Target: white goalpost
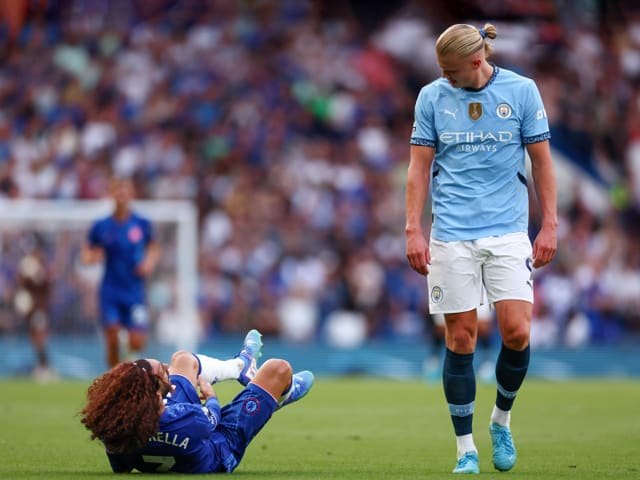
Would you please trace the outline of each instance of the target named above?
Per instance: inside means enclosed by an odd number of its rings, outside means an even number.
[[[165,249],[159,238],[160,246],[164,257],[175,251],[175,258],[171,258],[168,263],[175,266],[172,281],[174,285],[171,301],[171,311],[163,311],[156,324],[157,335],[166,343],[170,342],[178,349],[193,349],[197,344],[200,325],[197,306],[197,214],[195,206],[190,201],[168,200],[135,200],[132,205],[134,209],[151,220],[156,231],[164,225],[171,228],[171,245]],[[4,262],[11,261],[7,257],[8,245],[3,245],[11,235],[17,232],[36,232],[48,235],[55,239],[61,232],[75,230],[75,235],[84,241],[87,229],[96,219],[109,215],[113,208],[111,200],[46,200],[24,199],[0,199],[0,259]]]

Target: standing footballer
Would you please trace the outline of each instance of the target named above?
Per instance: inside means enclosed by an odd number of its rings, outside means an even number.
[[[145,279],[154,269],[159,258],[159,247],[155,241],[151,222],[146,218],[132,211],[130,204],[134,194],[134,185],[130,179],[113,179],[110,185],[110,194],[114,202],[114,209],[112,214],[95,222],[88,231],[88,240],[82,252],[83,263],[92,263],[104,261],[104,272],[99,291],[99,304],[106,345],[107,364],[110,368],[121,362],[119,336],[122,329],[128,333],[128,347],[132,355],[140,351],[145,347],[149,322],[149,317],[145,299]]]
[[[529,365],[529,343],[533,296],[532,270],[546,265],[554,258],[557,246],[557,202],[556,185],[549,145],[550,132],[544,106],[534,81],[488,62],[497,28],[488,23],[481,29],[465,24],[456,24],[445,30],[437,40],[435,47],[442,77],[423,87],[416,101],[406,193],[406,247],[409,264],[416,272],[428,276],[430,312],[445,314],[446,354],[443,369],[443,386],[457,440],[457,462],[453,473],[479,473],[478,452],[472,436],[472,424],[476,387],[473,360],[477,337],[477,307],[482,304],[482,287],[495,310],[502,343],[496,365],[497,396],[490,420],[494,467],[501,471],[511,470],[517,459],[510,427],[510,412]],[[533,182],[542,213],[542,225],[532,245],[528,236],[528,194],[525,150],[531,158]],[[432,214],[429,244],[421,220],[429,190],[432,198]]]

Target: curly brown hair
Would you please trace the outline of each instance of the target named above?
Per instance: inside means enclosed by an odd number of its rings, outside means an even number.
[[[134,362],[123,362],[94,380],[87,390],[87,403],[82,412],[81,422],[91,433],[91,439],[101,439],[109,453],[128,453],[143,447],[151,436],[158,432],[161,409],[157,393],[166,394],[166,386],[164,381],[152,372],[151,364],[146,360],[138,360]]]

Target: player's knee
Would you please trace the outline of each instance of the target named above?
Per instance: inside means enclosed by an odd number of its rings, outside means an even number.
[[[196,358],[191,352],[181,350],[173,353],[170,362],[170,368],[174,371],[179,371],[183,372],[188,370],[192,370],[197,373],[199,367],[198,362]]]
[[[447,337],[447,347],[451,350],[455,352],[462,353],[467,353],[473,350],[473,337],[472,333],[465,329],[458,329],[450,333]]]
[[[508,330],[504,332],[502,340],[505,346],[512,350],[521,351],[529,344],[530,335],[528,329],[519,326]]]
[[[291,366],[288,361],[281,359],[269,359],[262,365],[261,370],[265,369],[264,370],[269,373],[269,376],[279,378],[290,379],[293,372]]]

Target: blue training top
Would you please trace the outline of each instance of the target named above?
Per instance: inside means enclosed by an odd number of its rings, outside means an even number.
[[[471,240],[521,231],[526,232],[528,228],[528,197],[525,162],[525,145],[550,139],[550,135],[547,117],[541,97],[534,81],[508,70],[494,66],[494,72],[488,83],[479,90],[455,88],[443,77],[421,88],[415,107],[415,117],[410,144],[436,148],[432,171],[432,237],[442,241]]]

